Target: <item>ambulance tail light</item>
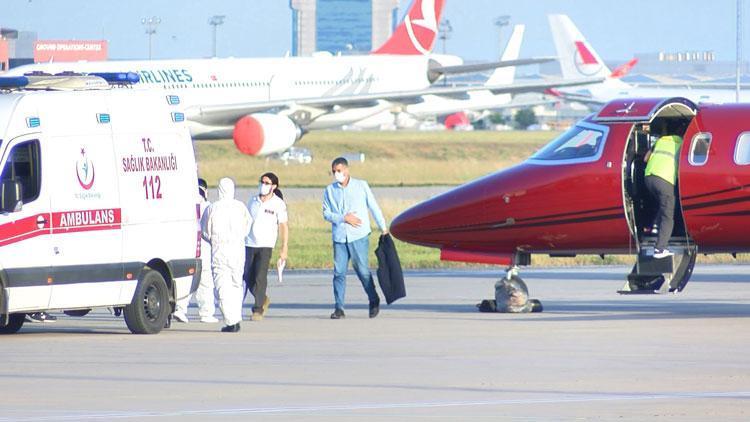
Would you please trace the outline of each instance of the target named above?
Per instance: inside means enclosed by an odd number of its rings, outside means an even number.
[[[233,135],[234,142],[238,150],[244,154],[255,156],[266,155],[286,150],[302,137],[302,130],[291,120],[287,116],[265,113],[254,113],[240,118],[234,126]]]

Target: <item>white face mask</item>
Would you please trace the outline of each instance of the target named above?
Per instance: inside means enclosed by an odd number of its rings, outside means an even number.
[[[337,182],[342,183],[346,180],[346,177],[342,172],[338,171],[336,172],[334,172],[334,177]]]
[[[264,196],[268,195],[271,191],[272,185],[262,184],[263,183],[259,184],[259,191],[260,195]]]

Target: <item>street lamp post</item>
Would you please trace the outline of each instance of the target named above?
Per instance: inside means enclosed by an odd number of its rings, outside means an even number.
[[[208,22],[212,27],[212,57],[217,57],[217,27],[222,24],[223,24],[226,16],[224,15],[215,15],[210,18]]]
[[[502,56],[503,47],[502,38],[502,30],[504,26],[508,26],[510,22],[510,15],[503,15],[495,18],[494,25],[498,28],[499,36],[498,34],[499,48],[500,56]]]
[[[444,20],[439,23],[439,38],[442,42],[442,46],[443,54],[446,54],[446,42],[450,37],[453,30],[450,21],[447,19]]]
[[[149,45],[148,56],[149,60],[153,59],[152,58],[152,37],[156,32],[157,28],[161,21],[160,17],[154,16],[148,18],[143,18],[141,22],[145,28],[145,32],[148,36],[148,47]]]

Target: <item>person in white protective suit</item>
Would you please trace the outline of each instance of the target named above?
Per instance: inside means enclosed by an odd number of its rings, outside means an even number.
[[[243,286],[243,276],[245,256],[245,238],[250,230],[252,219],[244,203],[234,198],[235,190],[234,182],[229,178],[225,177],[219,180],[218,191],[219,199],[208,207],[202,222],[202,235],[211,243],[211,266],[214,280],[217,290],[220,308],[224,317],[225,326],[220,330],[224,332],[236,332],[240,330],[240,322],[242,318]]]
[[[214,315],[216,310],[214,289],[215,289],[211,266],[211,248],[210,243],[206,239],[202,237],[200,246],[201,252],[201,272],[200,283],[194,295],[197,304],[199,309],[199,315],[201,323],[215,323],[219,321]],[[198,180],[198,187],[201,222],[206,215],[205,211],[211,203],[208,201],[207,182],[202,178]],[[176,305],[176,309],[173,315],[176,321],[187,323],[188,321],[187,311],[192,294],[184,298],[177,301]]]

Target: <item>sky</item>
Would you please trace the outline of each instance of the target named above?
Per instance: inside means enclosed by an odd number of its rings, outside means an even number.
[[[603,58],[627,60],[636,54],[663,51],[715,51],[717,60],[735,60],[736,0],[447,0],[444,18],[450,20],[453,32],[446,45],[446,52],[460,56],[467,60],[493,60],[499,56],[500,38],[507,40],[511,30],[507,27],[501,32],[492,24],[497,16],[511,15],[511,24],[526,23],[526,35],[521,53],[522,57],[555,55],[546,16],[550,13],[567,13]],[[160,59],[207,57],[211,55],[211,28],[207,21],[213,15],[226,15],[225,23],[218,28],[217,51],[220,57],[255,57],[284,56],[291,48],[291,14],[288,0],[217,0],[207,1],[131,0],[125,1],[95,0],[1,0],[0,27],[36,31],[40,39],[108,39],[110,59],[140,59],[148,57],[148,37],[141,22],[143,18],[157,16],[162,20],[153,39],[153,58]],[[750,0],[743,4],[745,43],[742,56],[750,60]],[[401,0],[401,15],[411,0]],[[438,43],[435,50],[442,53],[442,44]]]

